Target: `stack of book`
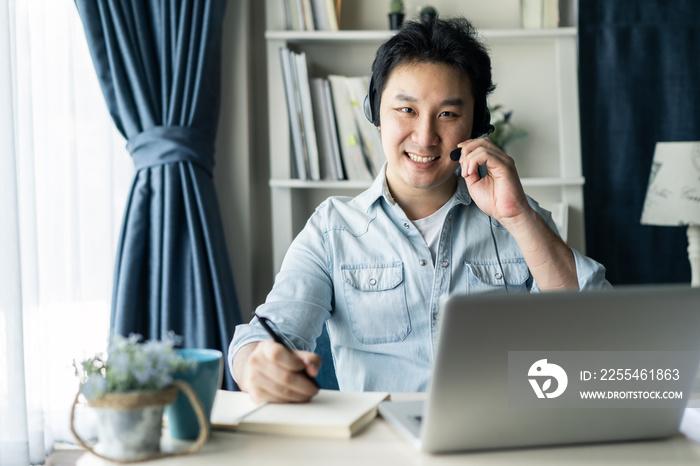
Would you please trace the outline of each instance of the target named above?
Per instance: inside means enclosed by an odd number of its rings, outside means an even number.
[[[280,48],[280,53],[290,126],[293,160],[296,177],[303,180],[336,180],[371,181],[377,174],[386,160],[382,149],[379,131],[364,115],[363,102],[367,91],[369,78],[365,76],[353,77],[334,75],[323,77],[309,78],[305,52],[297,53],[287,48]]]
[[[285,11],[285,26],[287,30],[306,31],[337,31],[339,28],[339,22],[340,0],[283,0]]]

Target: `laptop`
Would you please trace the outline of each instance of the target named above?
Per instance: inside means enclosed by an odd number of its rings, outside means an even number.
[[[662,438],[676,435],[691,392],[700,360],[700,288],[655,286],[620,288],[610,291],[451,296],[441,302],[441,312],[434,367],[425,401],[390,401],[379,404],[379,413],[420,450],[432,453]]]

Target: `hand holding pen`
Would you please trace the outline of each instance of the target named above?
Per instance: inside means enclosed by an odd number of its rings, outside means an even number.
[[[297,357],[306,367],[310,363],[302,356],[305,352],[297,352],[293,343],[280,332],[272,321],[266,317],[255,314],[255,316],[268,334],[272,337],[273,341],[283,346],[288,352]],[[299,372],[317,388],[320,388],[317,381],[308,373],[306,369],[303,369]],[[313,357],[319,357],[312,353],[308,353]]]
[[[255,314],[261,324],[266,331],[272,338],[275,342],[280,344],[286,348],[289,352],[294,353],[295,349],[290,341],[283,336],[283,334],[275,330],[276,328],[271,320],[266,317]],[[319,384],[315,379],[310,376],[304,369],[301,373],[305,376],[318,388],[320,388]]]

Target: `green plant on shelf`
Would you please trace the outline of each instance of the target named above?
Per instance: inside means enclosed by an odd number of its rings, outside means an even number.
[[[491,123],[494,127],[494,131],[489,136],[492,142],[505,152],[508,145],[515,141],[526,137],[528,133],[525,129],[517,127],[512,123],[511,118],[514,111],[504,111],[502,105],[499,104],[489,108],[491,115]]]
[[[419,14],[422,22],[426,23],[431,21],[437,18],[438,13],[435,7],[429,5],[421,8]]]
[[[404,5],[403,0],[391,0],[390,3],[389,8],[389,12],[392,13],[404,13]]]

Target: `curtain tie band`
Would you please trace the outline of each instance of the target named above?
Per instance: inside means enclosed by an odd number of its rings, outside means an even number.
[[[148,129],[130,138],[126,146],[132,157],[137,171],[146,168],[164,164],[179,162],[192,162],[203,168],[211,175],[214,165],[214,143],[212,137],[195,128],[179,126],[158,126]]]

